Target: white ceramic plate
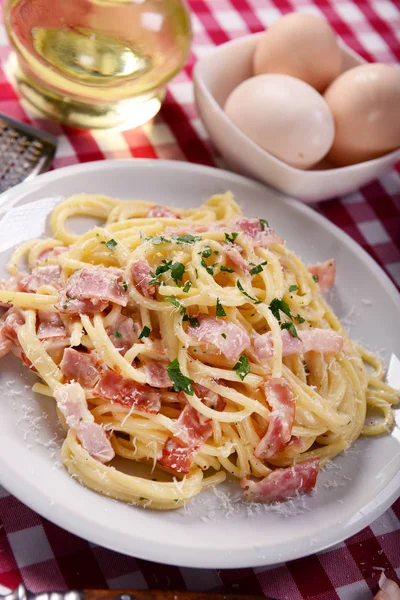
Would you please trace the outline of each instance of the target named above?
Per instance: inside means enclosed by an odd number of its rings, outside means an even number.
[[[332,545],[355,533],[375,519],[395,500],[400,488],[400,433],[398,427],[389,435],[376,439],[361,439],[351,451],[339,457],[319,476],[316,493],[288,503],[279,509],[261,507],[259,511],[248,514],[245,505],[237,500],[237,485],[229,484],[203,494],[186,510],[166,513],[147,511],[113,501],[89,491],[68,476],[58,460],[62,434],[57,426],[51,399],[33,395],[30,388],[34,375],[10,357],[0,363],[0,482],[23,502],[56,524],[86,539],[121,552],[146,559],[189,567],[232,568],[272,564],[304,556]],[[400,357],[400,308],[399,295],[387,277],[364,251],[329,222],[307,207],[243,177],[219,170],[177,162],[128,160],[100,162],[69,167],[38,177],[35,181],[18,186],[0,197],[0,273],[13,245],[43,232],[47,214],[58,197],[84,191],[126,198],[138,198],[180,206],[195,206],[212,194],[231,189],[248,215],[267,218],[293,249],[307,261],[324,260],[332,256],[338,260],[338,281],[331,300],[337,312],[348,324],[353,337],[382,352],[387,361],[394,351]]]

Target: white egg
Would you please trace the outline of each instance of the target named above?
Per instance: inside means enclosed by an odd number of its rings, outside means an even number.
[[[276,74],[263,74],[249,79],[240,84],[230,95],[224,107],[225,112],[240,130],[266,151],[289,165],[302,169],[307,169],[319,162],[328,152],[334,140],[334,120],[327,104],[322,96],[308,84],[291,76]]]

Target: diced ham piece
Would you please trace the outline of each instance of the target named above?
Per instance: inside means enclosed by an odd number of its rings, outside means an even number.
[[[172,472],[184,475],[188,473],[190,469],[193,455],[195,451],[179,441],[179,440],[172,438],[168,438],[163,448],[161,457],[158,461],[159,464]]]
[[[343,348],[344,341],[342,336],[335,331],[317,328],[299,333],[302,343],[302,348],[303,352],[307,352],[312,351],[324,353],[339,353]]]
[[[61,338],[66,337],[67,333],[63,323],[60,318],[59,314],[55,312],[48,311],[42,310],[38,310],[39,323],[37,333],[39,339],[42,340],[53,338]]]
[[[271,332],[269,332],[264,334],[256,336],[253,340],[254,351],[258,359],[270,359],[273,355],[273,337]],[[281,334],[282,340],[282,352],[283,356],[287,356],[301,352],[302,346],[301,342],[299,338],[295,338],[286,330],[282,330]]]
[[[4,318],[4,322],[2,331],[2,335],[6,338],[10,340],[15,344],[19,344],[17,332],[18,332],[19,327],[25,323],[25,319],[22,312],[18,308],[14,307],[7,311],[3,318]]]
[[[398,584],[394,581],[390,579],[385,576],[384,572],[382,572],[379,579],[379,583],[380,591],[375,595],[373,600],[400,600],[400,588]]]
[[[136,326],[132,318],[120,314],[116,320],[106,329],[107,333],[113,344],[122,355],[126,353],[138,339],[138,334]]]
[[[171,210],[167,207],[162,205],[153,205],[149,210],[146,215],[146,218],[166,218],[179,219],[182,217],[176,213]]]
[[[134,282],[136,286],[143,295],[148,298],[154,297],[156,290],[156,285],[149,285],[149,282],[152,277],[150,273],[150,265],[146,259],[141,258],[133,263],[131,267],[131,275]]]
[[[97,362],[96,357],[92,354],[79,351],[72,348],[65,348],[62,360],[59,366],[67,381],[77,381],[84,389],[92,389],[95,385],[99,378],[100,374],[97,368]]]
[[[192,459],[196,451],[205,443],[212,433],[211,419],[204,416],[189,404],[186,404],[178,419],[174,424],[172,430],[175,437],[169,438],[164,446],[162,456],[159,463],[170,470],[177,473],[188,473],[191,465]],[[206,403],[210,398],[211,392],[199,384],[194,384],[196,394]],[[222,399],[223,405],[219,404],[221,410],[225,409],[225,403]],[[216,393],[217,399],[213,401],[217,404],[220,396]]]
[[[69,297],[65,290],[60,293],[59,300],[56,306],[61,313],[73,316],[84,314],[91,314],[104,311],[109,305],[108,301],[85,299],[87,300],[81,300]]]
[[[312,351],[324,353],[338,353],[342,350],[344,341],[342,336],[336,332],[328,329],[315,328],[303,331],[298,331],[299,338],[294,338],[287,329],[281,332],[283,346],[282,351],[283,356],[285,357],[302,352],[307,352]],[[273,345],[271,332],[257,336],[253,341],[254,352],[259,359],[267,359],[273,357]]]
[[[172,386],[172,383],[168,375],[165,363],[157,361],[149,361],[145,363],[144,368],[146,375],[146,382],[151,386],[157,388],[167,388]]]
[[[323,263],[317,263],[308,267],[309,272],[314,276],[318,278],[318,282],[321,292],[335,283],[336,271],[336,261],[332,258]]]
[[[40,287],[51,285],[57,288],[61,285],[60,281],[61,269],[59,265],[46,265],[44,266],[39,266],[34,268],[31,273],[24,276],[21,280],[19,284],[20,289],[27,292],[37,292]]]
[[[188,326],[186,333],[198,341],[212,344],[230,361],[236,361],[242,353],[250,344],[250,339],[247,333],[239,326],[228,321],[224,321],[216,317],[204,316],[199,316],[199,327]]]
[[[47,260],[55,258],[69,250],[69,248],[65,246],[56,246],[54,247],[45,249],[41,252],[39,254],[37,258],[37,263],[41,263],[47,261]]]
[[[297,464],[292,467],[274,469],[267,477],[258,482],[255,482],[245,478],[241,480],[241,487],[245,489],[245,497],[247,501],[267,503],[284,501],[298,494],[311,491],[315,486],[319,468],[319,458],[313,458]]]
[[[103,463],[107,463],[113,458],[115,454],[110,442],[103,428],[95,422],[93,416],[88,409],[86,400],[83,388],[77,383],[71,383],[57,387],[54,391],[54,396],[57,402],[57,406],[64,416],[69,427],[75,430],[76,434],[86,451],[95,459]]]
[[[0,359],[10,352],[13,345],[13,342],[9,339],[3,334],[3,330],[5,321],[4,320],[0,320]]]
[[[272,410],[267,431],[256,447],[255,452],[255,456],[262,461],[272,457],[278,452],[283,449],[290,440],[295,414],[295,401],[294,396],[286,381],[283,379],[270,378],[265,385],[265,393],[267,401]]]
[[[188,403],[181,413],[178,419],[174,424],[173,429],[174,436],[178,438],[190,448],[197,449],[211,436],[212,432],[211,420],[200,413]]]
[[[117,403],[136,410],[153,413],[158,413],[161,407],[160,394],[147,385],[143,385],[120,375],[108,369],[102,376],[93,391],[95,395],[112,403]]]
[[[69,277],[65,289],[67,297],[81,301],[88,300],[95,306],[104,302],[112,302],[122,306],[126,306],[128,302],[128,295],[127,284],[124,285],[123,270],[112,267],[93,266],[76,271]]]
[[[217,393],[198,383],[195,383],[193,386],[195,394],[198,396],[205,405],[219,412],[221,412],[225,409],[226,405],[226,401]]]
[[[249,271],[249,266],[246,260],[242,256],[238,249],[235,247],[226,245],[224,248],[225,255],[233,265],[245,273]]]
[[[21,276],[14,276],[7,280],[1,280],[0,283],[0,290],[13,292],[22,291],[19,284],[20,282]],[[0,302],[0,308],[9,308],[11,305],[7,303]]]
[[[227,226],[229,231],[234,232],[242,232],[252,238],[257,245],[264,247],[268,247],[273,244],[283,244],[284,240],[276,234],[272,228],[268,227],[265,228],[263,223],[260,219],[254,218],[243,218],[229,222]]]

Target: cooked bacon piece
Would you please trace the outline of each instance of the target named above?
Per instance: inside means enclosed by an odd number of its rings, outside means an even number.
[[[314,276],[318,278],[318,282],[321,292],[335,283],[336,271],[336,261],[332,258],[323,263],[317,263],[308,267],[309,272]]]
[[[206,316],[199,316],[199,327],[188,326],[187,331],[188,335],[201,342],[211,343],[230,361],[236,361],[242,353],[250,344],[250,339],[247,333],[240,327],[228,321],[224,321],[218,318]]]
[[[82,300],[71,298],[64,289],[60,294],[59,301],[56,306],[61,313],[73,316],[83,314],[90,314],[104,311],[109,305],[109,301],[93,300],[90,299]]]
[[[40,287],[50,285],[59,288],[61,284],[60,279],[61,269],[59,265],[47,265],[45,266],[39,266],[34,268],[31,273],[24,276],[19,283],[19,288],[24,291],[29,292],[37,292]]]
[[[226,245],[224,248],[224,252],[226,256],[233,265],[238,268],[245,273],[249,271],[249,266],[246,260],[242,256],[238,249],[235,247]]]
[[[190,448],[176,439],[172,438],[168,438],[163,448],[161,457],[158,461],[158,463],[167,469],[176,473],[183,474],[183,475],[189,473],[192,461],[194,450]]]
[[[61,338],[66,337],[67,333],[58,313],[44,310],[38,310],[39,323],[37,332],[39,340],[43,340],[51,338]]]
[[[282,353],[284,357],[299,353],[312,351],[324,353],[339,353],[343,347],[343,337],[335,331],[327,329],[316,328],[303,331],[298,331],[299,338],[295,338],[286,330],[281,331],[282,342],[283,346]],[[272,335],[269,331],[268,333],[257,336],[253,341],[254,352],[259,359],[267,359],[272,357],[273,351]]]
[[[13,345],[13,342],[9,339],[3,334],[3,330],[5,321],[4,320],[0,320],[0,359],[10,352]]]
[[[55,258],[69,250],[69,248],[65,246],[56,246],[49,248],[45,249],[41,252],[40,253],[37,258],[37,263],[41,263],[47,261],[47,260]]]
[[[217,393],[198,383],[195,383],[193,386],[195,393],[202,401],[205,405],[219,412],[221,412],[225,409],[226,405],[226,401]]]
[[[104,430],[99,424],[95,423],[93,416],[88,409],[86,400],[83,388],[77,383],[71,383],[57,387],[54,391],[54,396],[57,402],[58,407],[64,416],[69,427],[75,430],[76,434],[82,445],[92,457],[103,463],[109,462],[114,456],[114,451],[108,438]]]
[[[173,428],[174,435],[182,441],[189,447],[195,449],[199,448],[212,434],[211,419],[205,417],[189,404],[187,404],[181,413]]]
[[[241,487],[245,489],[245,498],[250,501],[267,503],[284,501],[298,494],[311,491],[315,486],[319,468],[319,458],[312,458],[302,463],[298,463],[292,467],[282,468],[275,469],[266,477],[260,481],[255,482],[245,478],[240,481]]]
[[[156,285],[150,285],[149,282],[152,277],[150,273],[150,265],[146,259],[141,258],[133,263],[131,267],[131,275],[134,283],[139,290],[145,297],[150,298],[155,296],[156,290]]]
[[[286,445],[290,441],[295,413],[295,401],[294,396],[286,381],[283,379],[270,378],[265,385],[265,393],[267,401],[272,409],[267,432],[260,441],[255,450],[255,456],[261,460],[264,460],[272,457]]]
[[[128,302],[128,292],[124,285],[123,270],[112,267],[93,266],[76,271],[69,277],[65,289],[67,297],[81,301],[89,300],[95,306],[104,302],[112,302],[122,306],[126,306]]]
[[[67,381],[77,381],[83,388],[90,389],[94,387],[100,376],[100,374],[97,368],[97,361],[94,355],[76,350],[72,348],[65,348],[62,360],[59,366]]]
[[[116,320],[106,329],[107,333],[113,344],[122,355],[126,353],[138,339],[137,325],[132,318],[120,314]]]
[[[167,388],[173,386],[168,374],[165,363],[156,361],[149,361],[145,363],[144,367],[146,375],[146,380],[149,385],[153,387],[160,388]]]
[[[254,240],[257,246],[268,247],[272,244],[283,244],[284,240],[276,234],[271,227],[264,228],[262,221],[256,218],[242,218],[231,222],[225,227],[229,227],[229,231],[236,232],[236,231],[244,233]]]
[[[162,205],[153,205],[146,214],[146,218],[164,218],[181,219],[180,215],[174,212],[167,207]]]
[[[147,385],[143,385],[120,375],[108,369],[102,376],[93,391],[95,395],[110,402],[120,404],[141,411],[153,413],[158,413],[161,407],[160,394]]]

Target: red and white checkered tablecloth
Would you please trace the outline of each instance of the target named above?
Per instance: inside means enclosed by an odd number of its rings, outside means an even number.
[[[37,515],[0,487],[0,584],[13,589],[21,580],[33,591],[73,588],[150,588],[269,595],[280,600],[369,600],[377,589],[377,582],[382,569],[395,580],[400,578],[400,500],[368,528],[328,551],[279,566],[253,569],[203,570],[165,566],[127,557],[94,545],[64,531]],[[184,70],[169,86],[165,104],[154,122],[138,129],[124,132],[82,132],[44,120],[33,119],[8,82],[2,67],[9,51],[4,29],[0,24],[0,111],[36,125],[58,136],[59,143],[54,168],[80,162],[116,158],[137,157],[174,159],[221,166],[221,161],[212,148],[194,106],[191,73],[196,59],[208,52],[213,46],[267,27],[282,14],[294,10],[311,12],[325,16],[345,42],[368,60],[392,63],[400,61],[400,0],[189,0],[193,18],[194,40],[192,55]],[[386,271],[395,283],[400,287],[400,168],[347,197],[322,203],[317,209],[346,232],[369,252]]]

